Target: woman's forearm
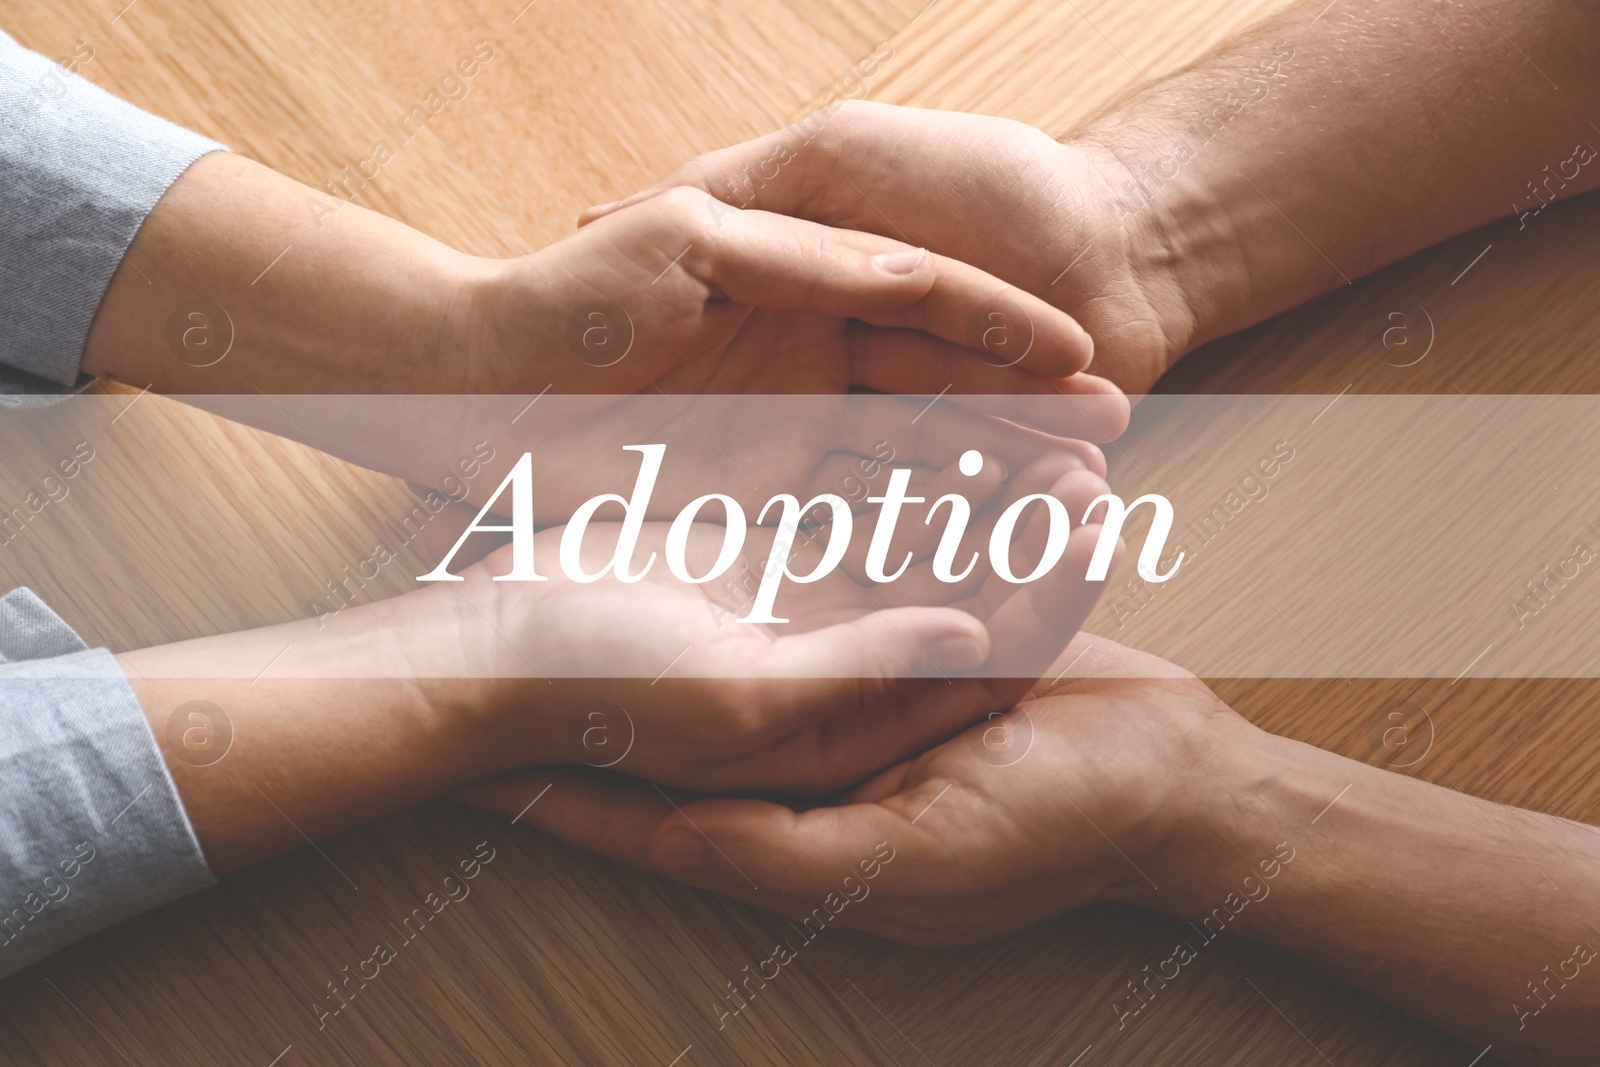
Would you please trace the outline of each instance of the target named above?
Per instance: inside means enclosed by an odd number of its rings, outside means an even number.
[[[1118,159],[1116,216],[1135,232],[1157,290],[1170,289],[1172,314],[1188,318],[1168,330],[1191,347],[1263,319],[1454,234],[1517,212],[1527,225],[1543,204],[1600,186],[1599,67],[1600,17],[1591,5],[1542,0],[1309,0],[1268,20],[1188,70],[1164,80],[1081,130],[1075,140],[1107,149]]]
[[[509,734],[496,684],[468,661],[477,627],[463,598],[431,590],[349,609],[338,616],[204,638],[124,654],[119,658],[145,711],[210,865],[219,874],[420,802],[541,752],[537,715],[526,707]]]
[[[1564,819],[1496,804],[1263,733],[1254,744],[1232,751],[1214,793],[1195,807],[1204,814],[1173,850],[1170,884],[1186,886],[1165,907],[1196,924],[1198,938],[1224,931],[1258,939],[1313,959],[1415,1014],[1489,1046],[1508,1062],[1545,1065],[1592,1063],[1600,1028],[1600,830]]]
[[[458,391],[450,362],[442,357],[474,260],[395,220],[311,188],[241,156],[218,151],[202,157],[179,178],[146,219],[108,288],[91,326],[81,370],[165,393],[345,393]]]

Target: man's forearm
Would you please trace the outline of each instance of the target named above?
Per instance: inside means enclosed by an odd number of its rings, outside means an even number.
[[[1548,0],[1310,0],[1268,20],[1197,66],[1164,80],[1082,130],[1076,140],[1108,149],[1119,162],[1117,215],[1141,237],[1154,294],[1174,321],[1167,333],[1180,339],[1172,358],[1197,344],[1251,324],[1461,231],[1600,186],[1600,64],[1600,15],[1591,5]]]
[[[1215,794],[1196,807],[1205,813],[1172,854],[1169,884],[1186,886],[1163,906],[1199,925],[1262,940],[1316,960],[1407,1010],[1493,1047],[1495,1055],[1517,1064],[1591,1064],[1600,1027],[1600,830],[1556,817],[1510,808],[1261,733],[1223,756]]]

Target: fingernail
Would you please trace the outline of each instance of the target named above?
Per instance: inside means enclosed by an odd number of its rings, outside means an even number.
[[[619,200],[592,206],[584,210],[584,214],[608,212],[623,202]]]
[[[910,249],[875,255],[873,259],[875,266],[887,273],[899,275],[908,275],[917,271],[926,257],[926,249]]]
[[[975,638],[967,634],[946,636],[935,641],[926,651],[927,656],[938,670],[959,671],[974,669],[982,665],[986,658],[984,650]]]
[[[661,868],[668,871],[686,872],[700,869],[706,865],[707,853],[704,841],[700,835],[686,828],[669,829],[655,848],[655,860]]]

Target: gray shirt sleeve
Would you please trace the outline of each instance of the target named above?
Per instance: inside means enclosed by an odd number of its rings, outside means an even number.
[[[223,146],[124,102],[0,33],[0,269],[0,393],[16,396],[70,392],[78,383],[78,371],[90,324],[113,274],[145,218],[172,183],[200,156]]]
[[[89,649],[73,630],[28,589],[17,589],[0,598],[0,976],[9,975],[82,937],[214,882],[139,701],[114,658],[103,649]]]

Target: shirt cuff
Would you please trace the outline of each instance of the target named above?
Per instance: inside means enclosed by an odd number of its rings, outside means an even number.
[[[75,632],[28,589],[17,589],[0,598],[0,826],[7,828],[0,840],[0,976],[9,975],[76,940],[215,882],[142,708],[114,656],[102,649],[88,649]]]
[[[0,393],[34,395],[70,392],[74,388],[90,325],[113,274],[143,222],[163,194],[198,157],[225,146],[133,106],[0,34],[0,190]]]

